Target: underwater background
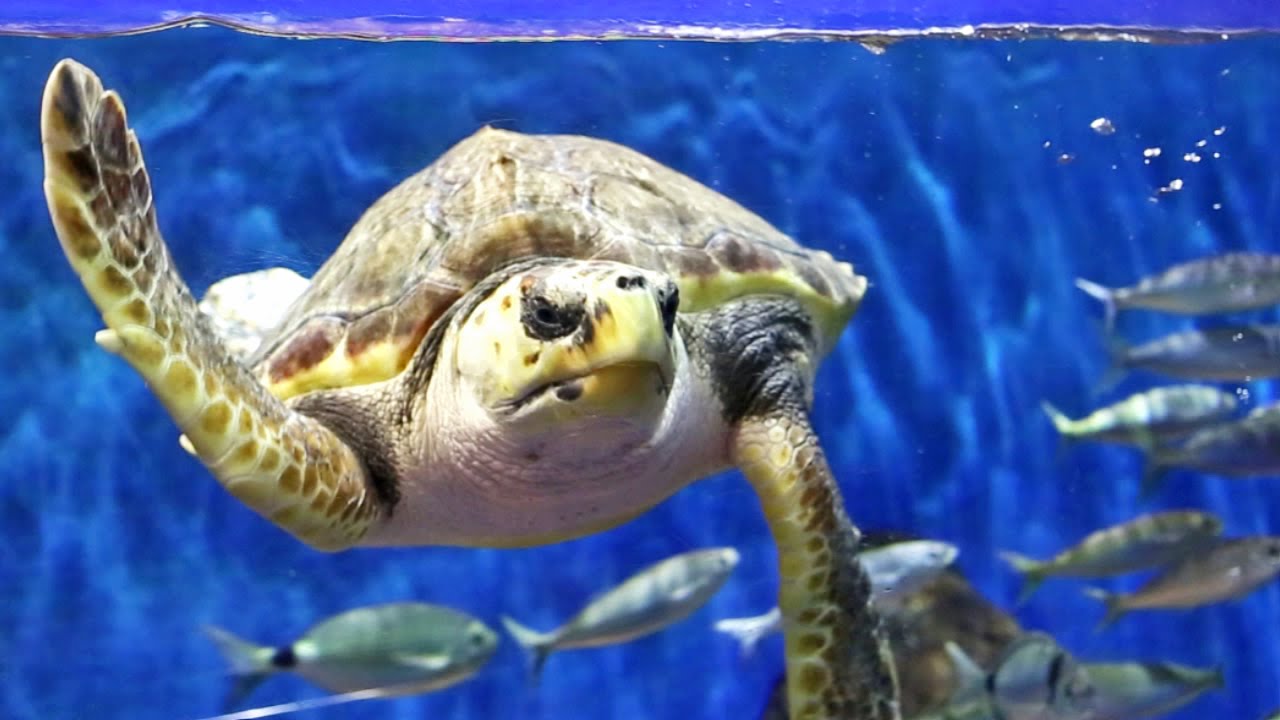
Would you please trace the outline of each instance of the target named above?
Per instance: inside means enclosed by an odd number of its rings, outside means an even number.
[[[176,429],[131,369],[92,344],[101,321],[61,254],[44,205],[37,115],[46,74],[63,55],[85,62],[123,94],[150,168],[162,230],[197,295],[219,277],[279,264],[310,274],[372,200],[485,123],[528,132],[584,133],[624,143],[713,186],[805,243],[852,262],[872,283],[863,307],[820,373],[814,419],[855,521],[864,528],[905,531],[958,544],[960,569],[994,602],[1011,610],[1020,582],[995,555],[1000,548],[1047,556],[1094,529],[1152,510],[1195,506],[1220,513],[1229,535],[1280,533],[1280,479],[1233,480],[1176,471],[1155,497],[1139,499],[1140,458],[1135,451],[1087,444],[1064,450],[1038,405],[1048,399],[1073,416],[1163,380],[1137,372],[1103,392],[1108,363],[1098,304],[1072,286],[1076,276],[1119,286],[1178,262],[1226,250],[1280,247],[1280,37],[1197,45],[916,40],[877,54],[847,43],[710,44],[667,42],[459,44],[281,40],[204,28],[94,41],[0,39],[0,505],[0,718],[198,718],[218,712],[227,689],[224,664],[198,627],[212,622],[258,642],[285,644],[318,620],[359,605],[410,599],[456,606],[497,627],[502,613],[538,629],[556,626],[595,594],[651,562],[697,546],[734,545],[744,558],[724,589],[690,620],[625,646],[553,655],[537,688],[526,685],[524,660],[508,636],[493,661],[468,683],[422,697],[355,704],[308,714],[318,718],[756,718],[783,664],[779,637],[747,661],[712,622],[768,610],[777,592],[774,549],[752,490],[735,472],[697,483],[639,519],[602,535],[532,550],[378,549],[327,555],[309,550],[230,498],[178,444]],[[1257,718],[1280,702],[1280,590],[1273,583],[1240,602],[1185,612],[1136,613],[1097,633],[1102,608],[1080,592],[1086,584],[1132,589],[1128,579],[1093,583],[1051,580],[1016,616],[1025,628],[1048,630],[1083,661],[1158,659],[1224,667],[1227,686],[1170,717]],[[1121,315],[1119,331],[1132,341],[1213,322],[1136,312]],[[284,675],[254,691],[250,706],[319,695],[320,691]],[[1250,405],[1274,399],[1271,383],[1241,385]],[[1114,135],[1090,129],[1097,117],[1110,119]],[[1272,310],[1235,317],[1275,319]]]

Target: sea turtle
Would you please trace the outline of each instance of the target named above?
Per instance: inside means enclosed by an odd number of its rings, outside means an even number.
[[[855,552],[859,540],[808,418],[815,369],[859,306],[867,281],[826,253],[806,250],[745,208],[672,169],[618,144],[576,136],[535,136],[484,128],[373,203],[271,331],[238,356],[181,280],[158,229],[149,177],[120,97],[83,65],[64,59],[52,70],[41,105],[46,199],[63,250],[108,326],[96,339],[138,371],[185,435],[185,444],[233,496],[307,544],[329,552],[355,546],[437,545],[515,547],[565,540],[615,526],[645,511],[698,478],[736,465],[758,494],[778,548],[792,718],[897,719],[896,678]]]

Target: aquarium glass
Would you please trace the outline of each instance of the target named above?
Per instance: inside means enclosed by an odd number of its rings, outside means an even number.
[[[482,127],[599,137],[633,148],[731,198],[806,246],[851,263],[870,282],[863,304],[816,374],[812,418],[853,520],[860,528],[944,540],[960,548],[956,566],[980,593],[1028,629],[1048,632],[1081,661],[1165,660],[1223,671],[1226,685],[1167,717],[1260,720],[1280,702],[1280,587],[1270,582],[1241,599],[1191,610],[1137,611],[1101,631],[1102,608],[1084,589],[1136,590],[1143,578],[1051,579],[1026,603],[1001,550],[1046,558],[1099,528],[1163,509],[1202,509],[1219,515],[1228,536],[1280,534],[1280,477],[1171,470],[1156,491],[1143,493],[1144,453],[1131,447],[1061,440],[1041,403],[1076,417],[1140,391],[1180,382],[1149,371],[1114,372],[1118,351],[1180,330],[1280,322],[1274,308],[1201,317],[1125,309],[1108,335],[1102,306],[1074,283],[1126,286],[1181,262],[1236,251],[1280,253],[1280,37],[1257,31],[1267,13],[1243,14],[1196,38],[924,35],[887,41],[767,39],[714,42],[651,35],[635,40],[445,42],[269,37],[220,26],[184,27],[115,38],[0,36],[0,445],[0,717],[194,720],[222,713],[231,684],[226,663],[201,628],[212,624],[268,646],[287,646],[318,621],[357,607],[403,600],[445,605],[476,616],[500,635],[496,655],[469,680],[435,692],[306,711],[299,718],[757,719],[783,670],[782,639],[771,636],[748,658],[715,621],[763,613],[776,603],[778,559],[758,500],[739,472],[728,471],[692,484],[629,523],[581,539],[522,549],[423,547],[316,552],[234,500],[182,446],[174,423],[130,366],[93,342],[103,322],[59,248],[43,190],[39,100],[52,67],[65,56],[86,64],[122,95],[148,165],[159,223],[180,274],[198,296],[220,278],[276,266],[314,274],[375,199]],[[742,559],[722,589],[691,617],[632,642],[551,654],[536,684],[501,617],[549,630],[642,567],[687,550],[736,547]],[[231,710],[323,697],[325,691],[287,671],[265,681]],[[1208,381],[1238,398],[1240,416],[1274,401],[1273,380]],[[1175,17],[1171,26],[1205,27],[1199,18]]]

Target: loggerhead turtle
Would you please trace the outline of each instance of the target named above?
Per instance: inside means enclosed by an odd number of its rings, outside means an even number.
[[[855,311],[867,282],[826,253],[806,250],[739,204],[634,151],[599,139],[481,130],[373,203],[271,331],[246,355],[236,355],[181,280],[159,231],[148,174],[120,97],[85,66],[65,59],[54,67],[43,96],[41,121],[48,207],[62,248],[108,327],[96,339],[138,371],[185,435],[184,443],[228,491],[252,509],[314,548],[331,551],[357,546],[436,545],[512,547],[568,540],[624,523],[700,477],[736,465],[757,491],[778,549],[791,717],[798,719],[897,719],[896,678],[855,552],[859,540],[808,418],[815,370]]]

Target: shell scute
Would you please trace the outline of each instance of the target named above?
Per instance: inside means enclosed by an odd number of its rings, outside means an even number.
[[[813,314],[826,339],[832,342],[855,310],[867,282],[825,253],[808,250],[744,207],[704,185],[633,150],[607,141],[575,136],[528,135],[485,128],[449,149],[435,162],[388,192],[367,210],[251,360],[275,395],[287,397],[311,390],[377,382],[401,373],[432,324],[464,293],[503,264],[533,256],[606,259],[669,272],[681,287],[682,311],[691,312],[758,292],[797,297]]]

